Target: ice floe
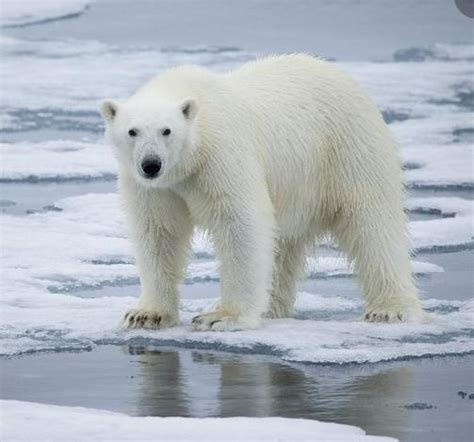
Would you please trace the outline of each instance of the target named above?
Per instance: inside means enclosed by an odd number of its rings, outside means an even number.
[[[181,307],[181,326],[157,331],[136,330],[128,331],[120,329],[119,320],[125,311],[134,305],[136,298],[128,297],[108,297],[84,299],[66,295],[48,293],[35,287],[23,286],[24,291],[16,296],[8,295],[2,303],[2,317],[0,354],[7,355],[49,350],[60,351],[89,349],[101,344],[137,344],[166,345],[272,355],[288,361],[314,363],[357,363],[376,362],[427,356],[470,353],[474,351],[474,301],[459,301],[425,300],[423,306],[432,312],[430,322],[425,324],[377,324],[361,321],[362,301],[336,296],[326,296],[307,293],[299,293],[294,319],[266,320],[261,329],[227,333],[205,332],[192,332],[190,322],[193,316],[211,307],[217,299],[183,299]]]
[[[53,207],[57,209],[21,217],[6,215],[0,217],[3,236],[3,251],[2,264],[8,280],[28,282],[34,285],[40,284],[46,289],[57,292],[64,292],[110,284],[116,285],[137,282],[131,247],[128,239],[118,196],[114,194],[90,194],[60,200]],[[468,227],[469,217],[462,211],[463,216],[416,222],[411,222],[415,247],[429,248],[431,246],[467,247],[471,241],[471,233]],[[218,272],[212,245],[206,236],[198,232],[195,236],[193,246],[193,258],[186,277],[187,282],[218,280]],[[343,257],[323,256],[308,259],[307,266],[308,275],[313,278],[352,275],[352,270]],[[439,267],[430,263],[415,262],[415,272],[420,273],[430,273],[440,271]],[[434,225],[431,230],[422,229],[426,225]],[[461,208],[467,212],[466,203]],[[459,198],[459,205],[465,201]],[[451,209],[457,209],[455,203]]]
[[[98,111],[98,102],[105,97],[126,97],[144,82],[161,71],[177,64],[196,63],[221,71],[236,67],[256,56],[236,48],[217,47],[175,48],[120,47],[93,41],[60,40],[30,41],[0,36],[0,46],[2,54],[2,104],[0,108],[0,132],[4,135],[3,140],[16,133],[53,129],[70,136],[71,131],[87,135],[90,147],[56,134],[57,139],[34,143],[12,139],[0,146],[3,162],[1,180],[45,180],[113,176],[115,169],[108,151],[101,148],[105,141],[97,135],[103,130]],[[474,49],[474,45],[439,45],[433,53],[452,54],[448,61],[446,56],[434,56],[422,63],[394,62],[340,62],[341,67],[357,78],[368,91],[382,110],[402,148],[402,157],[407,166],[406,181],[410,187],[444,188],[449,187],[473,188],[471,145],[459,138],[459,134],[473,132],[472,117],[474,85],[472,79],[474,72],[469,55]],[[21,155],[29,155],[30,162],[21,161]],[[61,143],[70,150],[59,151]]]
[[[2,71],[0,75],[2,82],[2,111],[16,116],[11,129],[25,128],[18,110],[27,110],[39,112],[47,112],[94,111],[99,122],[98,105],[100,100],[109,97],[119,98],[128,96],[146,81],[165,69],[182,64],[197,64],[204,65],[216,70],[226,70],[236,67],[256,56],[230,48],[213,48],[191,51],[184,48],[167,48],[163,51],[145,46],[120,47],[93,41],[78,41],[72,40],[28,41],[0,35],[0,52],[2,56]]]
[[[276,417],[253,418],[247,417],[217,418],[153,417],[130,416],[120,413],[88,408],[60,406],[8,400],[1,400],[0,405],[2,416],[2,436],[7,440],[55,440],[62,441],[71,439],[71,434],[77,440],[107,440],[204,441],[235,441],[286,440],[297,441],[320,440],[387,442],[396,440],[388,437],[367,435],[362,429],[352,426],[313,420]]]
[[[410,166],[405,172],[405,179],[407,184],[413,188],[435,188],[474,189],[473,159],[472,146],[466,143],[456,143],[451,145],[441,146],[432,146],[425,148],[406,148],[402,151],[403,157]]]
[[[47,181],[63,181],[75,179],[85,180],[90,179],[106,179],[115,178],[115,164],[109,147],[102,144],[88,142],[56,139],[48,141],[34,143],[28,142],[6,143],[0,143],[0,150],[3,160],[0,169],[0,181],[24,181],[28,182]]]
[[[136,300],[133,296],[79,297],[79,290],[138,283],[136,270],[117,194],[90,194],[56,201],[47,211],[24,216],[0,215],[2,231],[0,324],[1,354],[9,355],[35,351],[86,349],[105,343],[115,344],[142,342],[253,353],[267,353],[291,361],[319,363],[373,362],[420,356],[474,352],[473,301],[424,300],[424,306],[433,313],[431,322],[426,324],[368,324],[359,320],[362,310],[362,300],[314,293],[299,293],[294,319],[266,321],[262,330],[223,334],[190,332],[190,319],[214,303],[216,299],[182,299],[181,324],[177,328],[155,332],[121,330],[117,321]],[[195,63],[220,71],[236,67],[256,56],[236,48],[214,47],[177,48],[119,47],[93,41],[32,41],[0,36],[2,97],[0,112],[1,156],[0,181],[9,186],[23,182],[114,179],[115,173],[114,160],[101,135],[102,127],[97,109],[99,101],[106,97],[126,97],[145,81],[162,70],[178,64]],[[458,135],[472,131],[473,87],[472,45],[438,45],[432,48],[397,54],[395,62],[376,63],[362,62],[340,63],[343,68],[356,77],[375,99],[401,145],[407,185],[414,188],[473,188],[471,145]],[[472,202],[459,198],[408,199],[407,206],[413,212],[436,214],[437,219],[409,222],[414,246],[417,251],[456,250],[473,247],[472,226]],[[193,255],[186,278],[187,283],[218,280],[217,266],[212,245],[204,235],[194,236]],[[349,277],[353,272],[343,257],[322,255],[308,258],[307,270],[309,278]],[[443,271],[432,263],[414,261],[414,270],[419,274]],[[89,2],[76,1],[69,4],[84,5]]]
[[[453,197],[431,197],[429,198],[415,198],[408,200],[407,205],[411,210],[427,213],[436,213],[440,214],[445,218],[420,221],[411,221],[409,227],[417,251],[442,251],[466,249],[474,247],[473,225],[474,201]]]
[[[44,350],[86,349],[102,343],[117,344],[142,340],[161,344],[172,343],[179,346],[214,348],[232,351],[266,353],[292,361],[324,363],[370,362],[428,355],[474,352],[473,302],[425,300],[425,307],[434,312],[429,324],[370,324],[360,321],[362,300],[322,294],[299,293],[294,319],[266,321],[262,330],[231,333],[192,333],[190,326],[190,318],[213,305],[215,299],[182,299],[181,324],[178,328],[154,332],[121,330],[118,323],[124,312],[137,301],[132,297],[111,297],[83,298],[75,296],[75,290],[137,282],[130,246],[123,223],[118,198],[116,194],[91,194],[58,201],[55,206],[59,210],[19,217],[1,214],[0,222],[2,226],[1,297],[2,324],[0,328],[1,354],[13,354]],[[413,199],[409,204],[412,210],[437,211],[446,218],[411,222],[415,245],[438,247],[443,239],[451,246],[471,242],[470,218],[471,202],[458,198]],[[205,237],[198,234],[193,245],[194,257],[188,270],[187,282],[217,280],[218,275],[212,247]],[[341,257],[325,256],[308,260],[308,270],[311,277],[350,275],[352,271]],[[415,270],[420,273],[442,271],[439,267],[429,263],[415,263]],[[437,223],[428,229],[423,227],[428,223]]]

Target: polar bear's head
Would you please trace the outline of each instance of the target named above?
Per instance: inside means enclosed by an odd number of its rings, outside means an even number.
[[[136,179],[138,183],[150,187],[168,187],[179,179],[191,159],[195,149],[195,119],[198,109],[196,99],[188,98],[179,102],[167,101],[159,101],[152,104],[149,100],[137,99],[132,99],[122,104],[107,99],[102,103],[101,111],[106,127],[106,134],[114,148],[114,152],[120,167]]]

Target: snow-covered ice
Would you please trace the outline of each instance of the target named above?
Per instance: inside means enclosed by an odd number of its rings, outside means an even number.
[[[467,248],[472,248],[474,244],[473,229],[474,201],[453,197],[430,197],[428,198],[412,198],[407,201],[408,208],[414,211],[428,213],[436,213],[442,215],[444,218],[421,221],[413,221],[409,223],[410,232],[414,241],[415,248],[419,251],[428,251],[453,250]]]
[[[420,147],[416,148],[411,147],[403,149],[402,154],[406,164],[410,165],[410,169],[405,171],[405,178],[408,185],[414,188],[467,188],[472,189],[474,185],[472,144],[464,143],[455,143],[457,144],[442,146],[432,145],[425,148]],[[426,153],[429,148],[429,154]]]
[[[49,293],[37,287],[17,285],[16,290],[24,289],[15,296],[9,295],[2,305],[1,347],[0,354],[18,354],[31,351],[52,350],[89,349],[100,344],[120,344],[133,343],[182,346],[190,348],[216,349],[236,352],[270,354],[288,361],[327,363],[375,362],[422,356],[466,353],[474,351],[473,333],[474,301],[459,301],[425,300],[424,305],[431,314],[431,321],[426,324],[371,324],[360,320],[362,301],[342,297],[300,293],[297,301],[295,317],[291,319],[265,321],[263,329],[230,333],[192,333],[190,323],[192,317],[213,305],[217,299],[183,299],[181,307],[181,323],[178,327],[156,331],[136,330],[127,332],[119,327],[119,320],[125,311],[136,303],[136,298],[122,297],[81,298],[59,294]]]
[[[102,128],[98,112],[99,101],[106,97],[126,97],[145,81],[165,69],[178,64],[195,63],[220,71],[236,67],[257,56],[235,48],[213,47],[179,48],[119,47],[93,41],[56,40],[30,41],[0,36],[0,47],[2,55],[2,102],[0,108],[0,128],[5,134],[53,128],[63,131],[79,131],[90,138],[90,147],[70,139],[58,139],[37,143],[23,141],[3,144],[0,148],[4,162],[1,173],[1,180],[37,179],[85,178],[115,175],[114,163],[104,153],[103,140],[97,137]],[[415,187],[474,187],[471,146],[458,138],[457,133],[472,130],[472,102],[474,69],[469,54],[473,52],[474,45],[441,45],[431,50],[433,55],[421,63],[399,62],[362,62],[340,63],[341,67],[357,78],[373,97],[386,116],[396,137],[402,146],[402,156],[409,169],[406,173],[406,184]],[[23,155],[29,155],[32,161],[26,163],[18,160]],[[60,151],[61,144],[70,151],[70,155]]]
[[[136,272],[133,262],[131,246],[128,239],[118,196],[114,194],[90,194],[61,200],[53,206],[56,210],[24,216],[0,215],[3,235],[3,253],[1,259],[2,267],[5,273],[3,284],[20,282],[43,287],[46,291],[65,292],[77,289],[112,284],[116,285],[136,282]],[[429,248],[431,246],[464,247],[470,244],[469,214],[472,209],[471,202],[458,199],[458,205],[447,202],[450,211],[462,207],[458,216],[427,221],[411,221],[415,247]],[[212,245],[205,236],[197,232],[194,239],[193,248],[194,258],[191,263],[186,278],[187,282],[218,280],[218,272]],[[352,271],[343,257],[331,256],[309,257],[307,264],[308,275],[312,277],[323,277],[352,275]],[[417,274],[443,271],[437,265],[415,261],[414,266]],[[443,207],[443,197],[433,201],[434,208]],[[434,227],[426,232],[423,222]],[[415,203],[414,208],[420,209]]]
[[[117,194],[89,194],[50,202],[54,210],[22,216],[0,215],[2,229],[1,284],[1,353],[6,355],[45,350],[85,349],[104,343],[125,343],[139,340],[193,347],[219,348],[233,351],[270,353],[287,360],[324,363],[371,362],[432,354],[461,353],[474,351],[472,301],[423,300],[425,307],[432,312],[432,322],[419,325],[367,324],[359,320],[363,302],[338,295],[299,293],[295,319],[266,321],[262,330],[220,334],[191,332],[189,323],[192,316],[211,306],[215,299],[182,299],[181,326],[157,332],[120,330],[119,318],[137,300],[132,297],[79,297],[80,290],[137,283],[136,272]],[[55,40],[32,41],[0,35],[2,98],[0,108],[1,156],[0,181],[9,186],[40,181],[95,180],[113,179],[115,172],[114,158],[103,140],[98,104],[105,97],[124,98],[153,75],[176,64],[197,63],[221,71],[238,66],[256,55],[235,48],[215,47],[176,48],[122,47],[93,41]],[[375,99],[401,144],[407,185],[418,188],[473,188],[471,145],[458,135],[472,129],[472,45],[438,45],[425,51],[397,54],[393,62],[361,62],[339,63],[342,67],[357,78]],[[439,218],[410,222],[410,228],[416,251],[458,250],[473,247],[472,228],[472,202],[459,198],[440,197],[408,200],[407,207],[415,212],[436,214]],[[186,278],[188,284],[219,279],[212,244],[198,233],[194,238],[193,255]],[[321,255],[307,260],[308,277],[315,278],[350,276],[353,272],[342,257]],[[420,275],[444,270],[433,263],[414,261],[414,270]],[[411,57],[424,62],[403,61]]]
[[[111,296],[127,284],[139,291],[133,256],[117,194],[97,193],[52,200],[44,211],[23,216],[10,216],[5,204],[0,215],[0,355],[9,356],[44,351],[88,350],[103,344],[158,345],[269,355],[290,362],[333,364],[374,363],[382,361],[474,352],[474,300],[431,299],[428,292],[422,302],[430,317],[425,324],[371,324],[360,320],[364,307],[361,299],[339,294],[337,286],[324,283],[325,291],[299,292],[293,319],[265,320],[262,329],[230,333],[192,332],[190,318],[212,307],[217,298],[200,295],[209,285],[197,283],[220,280],[213,245],[199,232],[194,236],[193,251],[185,282],[192,287],[181,302],[179,327],[156,331],[121,329],[119,322],[125,311],[136,303],[136,296]],[[0,52],[2,59],[0,117],[0,184],[6,186],[32,186],[42,181],[41,189],[71,181],[81,186],[86,181],[115,180],[115,161],[102,135],[103,128],[98,111],[99,101],[107,97],[123,99],[152,76],[177,64],[196,63],[220,72],[234,68],[259,55],[231,47],[210,46],[182,47],[118,46],[91,40],[33,40],[0,35]],[[400,145],[407,186],[411,189],[451,189],[459,195],[474,188],[472,145],[474,98],[474,44],[437,44],[430,47],[397,50],[391,62],[338,62],[340,66],[361,82],[378,104]],[[357,427],[301,419],[265,418],[198,419],[184,418],[134,417],[99,410],[0,400],[0,438],[7,440],[56,440],[76,439],[222,440],[331,439],[342,440],[389,440],[367,435]],[[432,215],[422,220],[411,221],[409,227],[416,253],[473,249],[473,201],[459,197],[409,197],[406,208],[413,213]],[[1,27],[9,28],[85,14],[95,0],[0,0]],[[326,243],[320,253],[307,259],[307,276],[312,279],[351,278],[354,269]],[[414,258],[414,272],[424,276],[444,271],[440,266]]]
[[[40,142],[34,142],[0,143],[0,150],[3,160],[0,166],[0,181],[62,181],[74,179],[86,180],[91,179],[106,179],[115,177],[115,169],[110,150],[106,145],[82,141],[56,139]],[[25,162],[25,158],[30,159]]]
[[[149,417],[133,417],[125,414],[88,408],[39,404],[28,402],[1,400],[0,405],[2,417],[0,432],[4,440],[48,440],[71,441],[71,434],[75,440],[143,440],[166,441],[274,441],[282,440],[301,441],[316,440],[386,442],[395,440],[391,438],[378,436],[368,436],[362,429],[353,426],[302,419],[293,419],[277,417],[255,418],[244,417],[222,418]]]
[[[84,299],[74,295],[77,289],[137,282],[129,243],[123,223],[117,194],[92,194],[67,198],[56,203],[58,210],[19,217],[1,214],[2,234],[2,297],[1,354],[15,354],[38,350],[85,349],[103,343],[119,344],[141,340],[153,343],[171,343],[184,346],[227,349],[233,351],[269,353],[287,360],[324,363],[369,362],[427,355],[466,353],[474,350],[473,327],[474,301],[424,300],[425,307],[432,312],[431,323],[418,325],[402,324],[371,324],[360,321],[363,302],[335,295],[300,293],[294,319],[266,321],[262,330],[230,333],[193,333],[189,323],[193,316],[212,306],[216,299],[182,299],[181,326],[157,332],[145,331],[124,331],[119,326],[119,319],[137,300],[132,297],[104,297]],[[411,222],[412,227],[422,223],[436,223],[443,227],[413,229],[415,244],[438,244],[440,230],[446,229],[446,244],[462,244],[471,240],[471,230],[467,228],[472,203],[462,199],[435,198],[414,200],[410,205],[417,210],[435,210],[457,216],[433,220]],[[188,282],[218,279],[211,245],[199,233],[194,243],[194,258],[188,270]],[[315,277],[352,273],[340,257],[309,258],[309,272],[316,272]],[[440,267],[427,263],[418,263],[414,266],[420,272],[440,271]],[[454,238],[447,235],[450,230],[455,233]],[[431,232],[431,237],[426,238],[426,231]]]
[[[164,48],[160,50],[144,46],[121,47],[93,41],[58,40],[30,41],[0,35],[0,53],[2,57],[2,69],[0,76],[2,83],[2,111],[16,117],[12,126],[3,127],[7,130],[30,129],[24,124],[29,120],[22,110],[33,112],[52,112],[70,116],[82,112],[95,112],[96,121],[99,122],[98,106],[100,101],[108,97],[119,98],[128,96],[145,82],[162,70],[181,64],[200,64],[216,70],[225,70],[236,67],[256,56],[231,48],[221,47],[183,48]]]

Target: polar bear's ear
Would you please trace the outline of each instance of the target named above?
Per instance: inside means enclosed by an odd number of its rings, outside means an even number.
[[[198,106],[196,100],[193,98],[187,98],[181,103],[180,107],[181,111],[187,120],[192,121],[195,117],[198,111]]]
[[[101,104],[101,113],[104,120],[108,123],[112,122],[116,115],[119,107],[117,103],[111,100],[104,100]]]

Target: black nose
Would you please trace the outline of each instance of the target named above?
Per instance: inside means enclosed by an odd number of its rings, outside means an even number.
[[[161,168],[162,164],[161,159],[158,157],[147,157],[149,158],[145,158],[141,164],[141,167],[144,173],[146,178],[153,178],[157,176]]]

